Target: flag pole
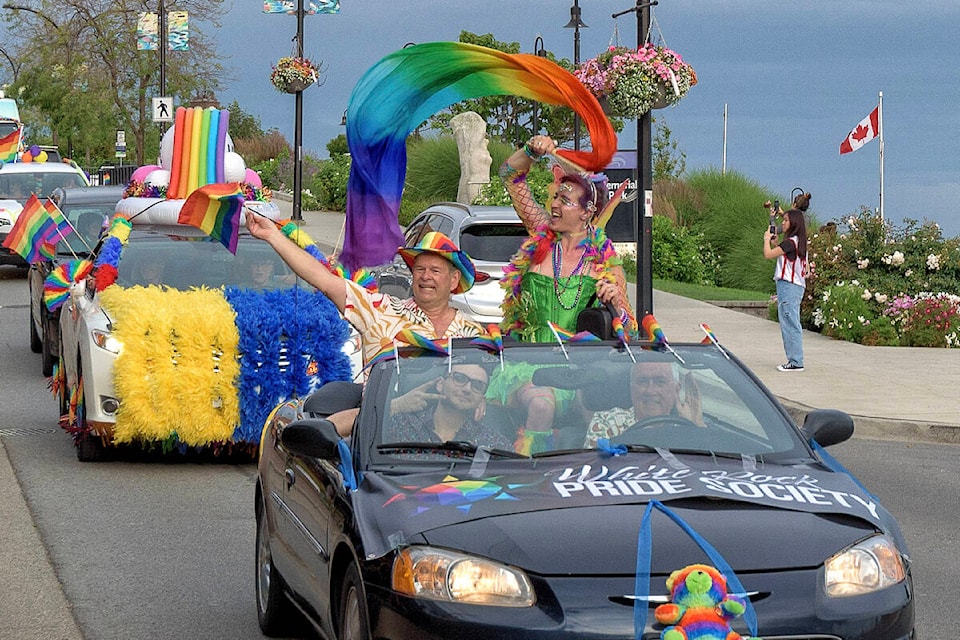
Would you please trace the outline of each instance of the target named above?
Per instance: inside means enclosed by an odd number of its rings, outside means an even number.
[[[884,222],[884,207],[883,203],[884,181],[884,152],[883,121],[882,99],[883,95],[882,91],[879,91],[878,115],[879,155],[879,183],[880,187],[879,198],[879,213],[880,221]]]

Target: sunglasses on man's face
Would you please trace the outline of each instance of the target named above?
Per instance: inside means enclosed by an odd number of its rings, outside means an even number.
[[[488,386],[488,382],[480,379],[472,378],[460,372],[450,372],[449,379],[455,384],[461,387],[469,383],[470,389],[474,392],[479,394],[485,392]]]

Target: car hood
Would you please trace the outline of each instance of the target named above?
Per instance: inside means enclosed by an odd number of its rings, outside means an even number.
[[[542,575],[621,575],[634,573],[638,549],[638,537],[645,505],[607,505],[506,515],[441,527],[423,534],[425,543],[490,558]],[[875,531],[874,527],[861,520],[754,506],[726,501],[691,500],[682,505],[670,505],[670,510],[713,546],[738,573],[771,571],[786,567],[811,569],[821,565],[826,559]],[[711,563],[696,542],[668,517],[654,513],[651,523],[652,544],[651,572],[665,574],[693,562]]]
[[[650,503],[653,540],[658,549],[666,542],[687,558],[696,545],[685,537],[677,518],[727,555],[733,555],[738,566],[758,569],[768,558],[784,556],[772,550],[793,549],[793,565],[816,566],[832,554],[873,531],[888,531],[905,552],[901,531],[890,514],[847,473],[815,465],[781,466],[767,462],[760,471],[739,460],[685,455],[662,459],[655,453],[608,457],[593,452],[547,459],[498,461],[485,466],[466,464],[404,475],[365,470],[358,490],[352,493],[359,530],[367,555],[378,557],[400,544],[416,540],[468,550],[539,569],[557,565],[557,557],[566,547],[571,572],[584,548],[613,551],[610,571],[622,571],[624,557],[635,557],[641,520]],[[666,567],[677,560],[657,551]]]

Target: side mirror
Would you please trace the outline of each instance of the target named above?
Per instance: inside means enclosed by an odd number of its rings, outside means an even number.
[[[854,434],[854,420],[846,413],[838,410],[828,409],[818,409],[806,414],[801,432],[807,440],[815,440],[821,447],[826,447],[846,441]]]
[[[338,443],[341,439],[332,423],[325,419],[305,419],[290,423],[281,431],[280,440],[285,448],[296,455],[331,460],[339,460]]]

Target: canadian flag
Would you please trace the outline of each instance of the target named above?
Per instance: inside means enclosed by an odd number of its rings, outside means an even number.
[[[839,151],[841,155],[855,151],[871,140],[879,135],[879,104],[868,116],[858,123],[858,124],[853,130],[849,132],[844,141],[840,144]]]

